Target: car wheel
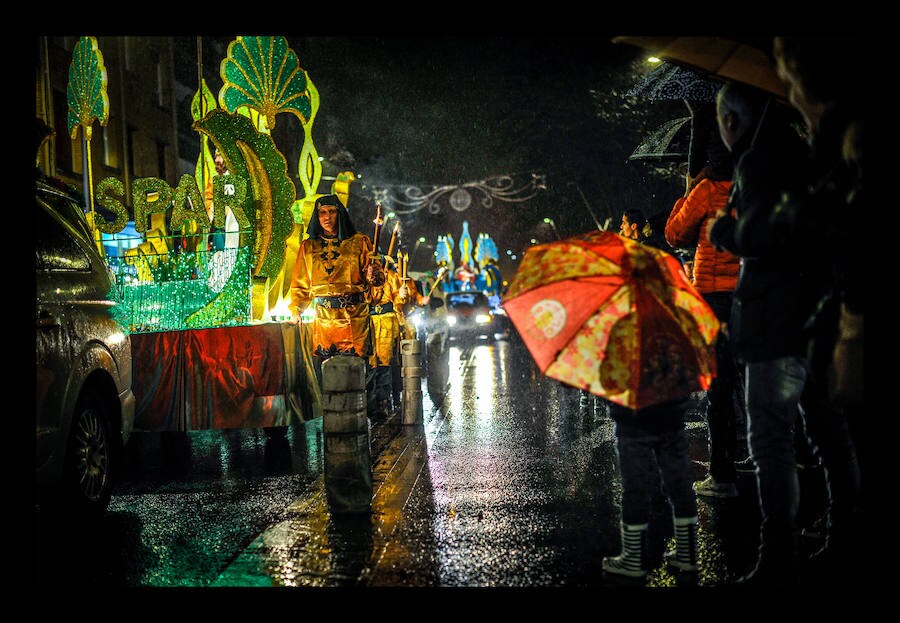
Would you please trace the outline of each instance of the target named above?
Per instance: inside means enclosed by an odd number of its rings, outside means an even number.
[[[102,514],[108,506],[118,466],[118,455],[108,413],[103,401],[91,391],[78,402],[69,437],[62,484],[62,500],[69,509],[91,515]]]

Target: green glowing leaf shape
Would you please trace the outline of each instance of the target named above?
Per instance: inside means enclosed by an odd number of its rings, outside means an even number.
[[[78,42],[73,51],[73,57],[69,69],[67,92],[67,128],[72,139],[77,138],[77,126],[82,125],[87,140],[91,139],[91,127],[95,119],[99,119],[102,126],[106,125],[108,121],[109,101],[107,93],[107,72],[96,38],[84,35]]]
[[[213,175],[215,171],[214,155],[210,151],[206,136],[201,137],[201,149],[195,169],[195,177],[201,192],[205,193],[206,185]],[[211,111],[217,108],[216,98],[209,88],[205,80],[201,80],[201,87],[195,94],[191,103],[191,114],[194,121],[200,120]]]
[[[321,179],[322,167],[312,136],[312,126],[319,107],[319,92],[307,75],[308,92],[310,96],[311,112],[308,122],[303,124],[304,137],[298,165],[298,176],[303,187],[306,198],[311,199],[315,196]]]
[[[248,294],[250,287],[249,268],[250,254],[248,248],[238,248],[236,256],[236,262],[221,293],[202,308],[187,317],[184,323],[187,328],[192,329],[249,323],[250,315],[250,300]]]
[[[247,117],[217,109],[201,120],[194,123],[194,129],[206,135],[223,155],[230,173],[247,181],[248,189],[244,210],[254,224],[251,245],[254,250],[253,276],[276,278],[281,271],[284,261],[286,242],[293,230],[294,217],[291,209],[296,197],[296,189],[287,174],[287,164],[285,158],[277,149],[270,135],[258,132]]]
[[[229,44],[226,58],[221,62],[220,70],[223,86],[219,93],[219,105],[228,112],[235,112],[242,106],[247,106],[256,110],[265,117],[268,130],[274,129],[275,115],[280,112],[294,113],[305,125],[311,114],[310,96],[307,90],[307,79],[305,71],[301,68],[297,56],[289,47],[284,37],[247,37],[239,36]]]

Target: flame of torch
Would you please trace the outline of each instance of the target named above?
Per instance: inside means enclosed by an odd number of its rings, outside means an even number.
[[[378,253],[379,245],[379,240],[382,226],[384,223],[382,216],[382,207],[380,203],[376,203],[376,216],[373,222],[375,225],[373,239],[372,241],[375,252]]]
[[[441,267],[438,273],[435,278],[435,282],[432,285],[428,292],[427,296],[430,297],[440,282],[447,269],[445,267]]]
[[[393,229],[392,234],[386,256],[392,256],[395,250],[400,224],[399,222],[396,222]]]

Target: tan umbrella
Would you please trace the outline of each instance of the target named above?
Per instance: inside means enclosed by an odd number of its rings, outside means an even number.
[[[682,64],[716,77],[749,85],[765,91],[787,102],[785,86],[777,74],[775,64],[769,51],[731,38],[711,36],[618,36],[611,39],[615,43],[625,43],[642,48],[662,59],[675,63]]]

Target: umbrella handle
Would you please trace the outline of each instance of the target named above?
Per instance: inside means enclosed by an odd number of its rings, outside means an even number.
[[[764,121],[771,102],[773,98],[772,95],[768,96],[764,107],[759,120],[756,127],[750,147],[752,148],[755,144],[761,127]]]

